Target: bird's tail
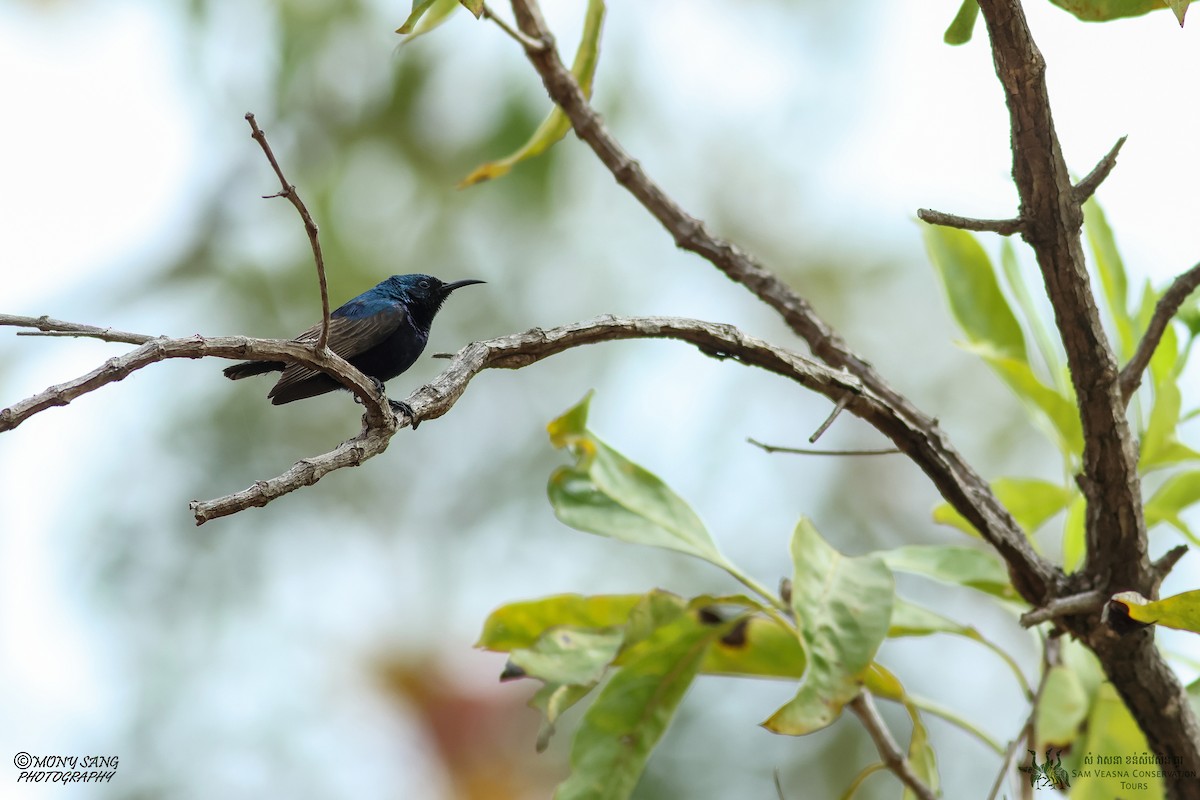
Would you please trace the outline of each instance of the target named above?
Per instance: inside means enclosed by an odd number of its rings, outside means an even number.
[[[228,367],[223,370],[224,375],[231,380],[235,380],[275,371],[282,371],[286,366],[284,362],[274,361],[247,361]]]

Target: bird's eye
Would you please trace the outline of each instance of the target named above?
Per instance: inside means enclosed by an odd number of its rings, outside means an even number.
[[[420,288],[426,289],[430,288],[431,284],[428,279],[421,279],[418,284]]]

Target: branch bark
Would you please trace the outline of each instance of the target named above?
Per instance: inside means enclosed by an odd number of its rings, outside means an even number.
[[[1119,379],[1123,400],[1127,404],[1140,385],[1143,373],[1148,366],[1170,322],[1184,302],[1200,284],[1200,262],[1177,277],[1172,284],[1158,301],[1146,331],[1133,356],[1120,373]]]
[[[870,735],[883,762],[891,772],[921,800],[935,800],[936,796],[930,787],[917,776],[908,760],[900,749],[874,704],[871,695],[864,690],[846,706],[858,717]]]
[[[1120,142],[1078,188],[1072,186],[1055,129],[1045,76],[1046,64],[1031,35],[1020,0],[980,0],[979,6],[989,32],[994,62],[1010,114],[1014,180],[1019,192],[1023,236],[1035,253],[1064,347],[1077,399],[1084,436],[1083,474],[1077,479],[1086,499],[1086,562],[1074,582],[1073,593],[1096,589],[1106,596],[1122,589],[1155,592],[1159,579],[1147,553],[1147,535],[1137,468],[1138,454],[1125,414],[1126,400],[1112,348],[1103,330],[1087,272],[1081,241],[1082,202],[1112,167]],[[1097,612],[1063,616],[1059,622],[1094,651],[1108,676],[1144,732],[1153,751],[1180,766],[1165,781],[1170,798],[1200,798],[1200,781],[1175,776],[1182,773],[1200,774],[1200,728],[1180,684],[1154,644],[1151,630],[1121,637],[1101,623]]]
[[[924,443],[921,454],[892,439],[919,464],[942,494],[1005,558],[1017,590],[1032,603],[1039,604],[1054,593],[1062,579],[1061,571],[1037,554],[1008,510],[998,501],[990,487],[945,439],[935,420],[921,413],[909,400],[889,385],[864,358],[855,353],[807,302],[770,271],[741,249],[709,233],[702,222],[682,209],[644,171],[607,130],[562,59],[535,0],[512,0],[513,11],[521,32],[538,46],[525,46],[525,54],[539,74],[551,99],[567,114],[578,137],[590,147],[620,185],[627,189],[671,234],[677,246],[701,256],[776,311],[796,334],[806,341],[815,357],[858,378],[867,391],[893,410],[908,430],[922,432],[918,438]]]

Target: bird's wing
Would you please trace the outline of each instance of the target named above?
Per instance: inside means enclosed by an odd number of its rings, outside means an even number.
[[[331,316],[327,343],[330,350],[345,359],[350,360],[380,344],[396,331],[406,318],[405,308],[398,303],[388,303],[367,314],[360,316]],[[275,396],[285,389],[322,373],[318,370],[299,364],[291,364],[284,369],[282,374],[268,396]],[[320,335],[321,326],[319,322],[294,338],[296,342],[315,343]],[[348,304],[337,310],[341,312],[347,310]]]

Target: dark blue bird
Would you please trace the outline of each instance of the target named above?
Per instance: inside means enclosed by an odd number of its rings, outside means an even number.
[[[394,275],[331,312],[328,340],[328,348],[378,382],[382,392],[382,384],[410,368],[426,346],[432,322],[442,304],[453,291],[464,286],[485,283],[479,280],[461,280],[447,284],[427,274]],[[275,371],[282,371],[282,375],[267,395],[277,405],[326,393],[344,387],[332,377],[306,366],[278,361],[247,361],[225,368],[224,375],[232,380]],[[319,323],[293,339],[299,342],[315,342],[319,337],[321,327]],[[406,404],[390,401],[394,409],[403,410],[415,422],[412,412]]]

